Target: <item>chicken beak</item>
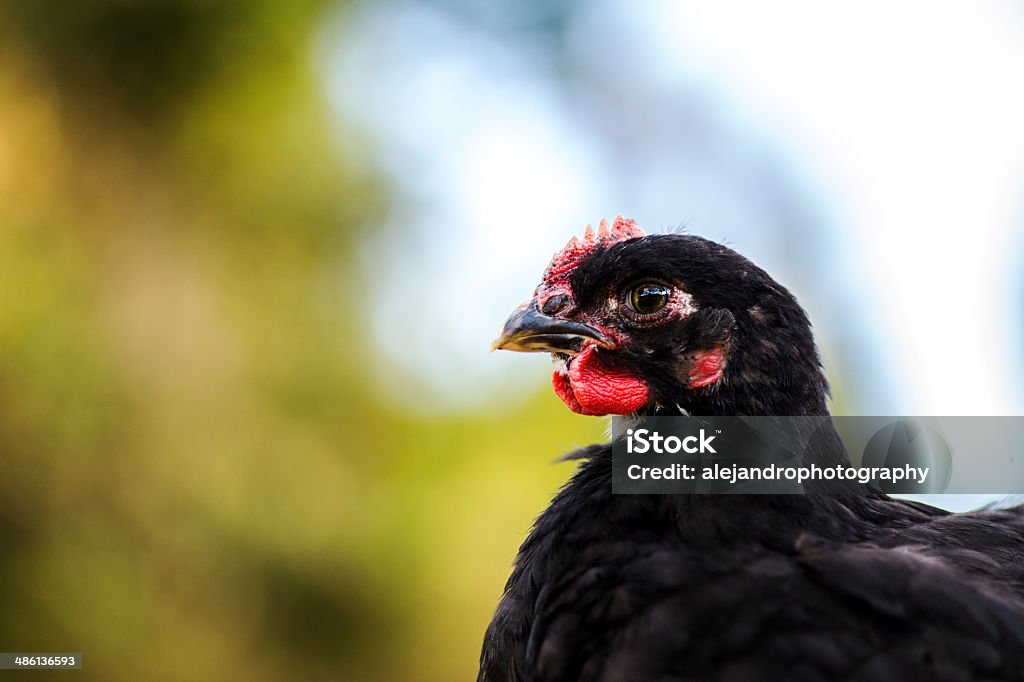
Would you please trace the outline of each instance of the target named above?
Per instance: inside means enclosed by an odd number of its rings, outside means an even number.
[[[588,340],[596,342],[600,347],[613,348],[613,343],[606,335],[586,324],[544,315],[537,309],[536,300],[530,300],[519,306],[506,321],[498,337],[491,346],[491,350],[508,350],[520,352],[541,352],[562,353],[575,355],[581,352],[583,343]]]

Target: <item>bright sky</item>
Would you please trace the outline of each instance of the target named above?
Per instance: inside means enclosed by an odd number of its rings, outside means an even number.
[[[1024,12],[1016,2],[957,3],[675,2],[586,4],[571,24],[561,57],[580,74],[566,85],[550,54],[417,3],[368,3],[323,33],[323,76],[340,117],[372,132],[397,191],[394,211],[363,254],[380,305],[369,313],[383,353],[377,358],[383,391],[397,372],[423,384],[409,407],[455,410],[532,391],[551,371],[544,359],[485,352],[507,312],[530,294],[551,254],[587,223],[623,212],[652,232],[685,221],[694,232],[728,241],[791,286],[810,309],[831,364],[850,376],[860,414],[1020,414],[1024,408],[1022,305],[1024,254]],[[764,188],[777,177],[786,179],[781,196],[813,227],[784,233],[789,213],[774,210],[775,191]],[[685,125],[701,134],[676,135]]]
[[[756,111],[761,125],[786,138],[800,158],[828,175],[834,199],[851,225],[860,281],[879,319],[892,333],[889,341],[911,411],[923,414],[1015,414],[1022,409],[1021,271],[1024,267],[1024,140],[1024,8],[1017,2],[956,3],[950,2],[819,3],[809,0],[778,3],[663,3],[662,9],[637,18],[667,63],[666,71],[697,64],[739,109]]]

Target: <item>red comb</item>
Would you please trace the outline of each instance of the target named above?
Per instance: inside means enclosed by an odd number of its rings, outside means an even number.
[[[625,240],[645,236],[645,234],[632,219],[625,219],[619,214],[610,227],[605,219],[601,219],[596,233],[591,225],[587,225],[583,238],[573,237],[561,251],[555,254],[543,275],[543,283],[548,286],[564,278],[581,263],[583,259],[597,247],[605,247]]]

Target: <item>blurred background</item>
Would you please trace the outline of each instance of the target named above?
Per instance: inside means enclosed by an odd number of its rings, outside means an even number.
[[[391,2],[136,0],[0,2],[0,651],[82,651],[82,679],[232,679],[471,680],[482,636],[529,523],[575,467],[554,457],[604,436],[605,421],[571,415],[550,391],[547,359],[486,352],[506,313],[530,294],[551,254],[588,223],[623,212],[652,232],[678,227],[731,244],[791,288],[811,312],[834,387],[834,411],[844,414],[1021,414],[1024,396],[1024,9],[1019,3],[612,2],[493,3],[477,0]]]

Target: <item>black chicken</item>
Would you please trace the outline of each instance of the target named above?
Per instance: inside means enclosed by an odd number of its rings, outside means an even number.
[[[937,680],[1024,679],[1024,519],[1020,508],[959,514],[879,495],[612,495],[611,445],[599,443],[568,455],[583,460],[577,473],[542,514],[522,547],[483,644],[479,681],[814,680]],[[553,354],[555,391],[572,410],[586,415],[827,415],[827,387],[807,317],[792,295],[754,264],[723,245],[685,234],[646,235],[622,217],[571,243],[553,259],[532,299],[510,316],[494,348]]]

